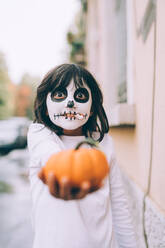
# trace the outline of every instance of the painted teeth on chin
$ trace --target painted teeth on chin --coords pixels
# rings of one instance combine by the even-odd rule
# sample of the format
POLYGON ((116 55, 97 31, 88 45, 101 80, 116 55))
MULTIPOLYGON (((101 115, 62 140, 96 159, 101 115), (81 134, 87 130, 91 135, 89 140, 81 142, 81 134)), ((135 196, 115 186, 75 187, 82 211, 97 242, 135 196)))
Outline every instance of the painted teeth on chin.
POLYGON ((78 114, 76 115, 77 119, 82 120, 84 117, 84 115, 80 114, 78 114))
POLYGON ((54 119, 59 118, 61 116, 65 117, 65 119, 68 119, 69 117, 70 120, 75 119, 73 120, 77 119, 81 120, 85 118, 86 120, 87 114, 82 114, 70 111, 66 113, 66 111, 63 112, 65 113, 59 113, 61 114, 54 115, 54 119))
POLYGON ((54 118, 55 120, 60 117, 64 115, 60 114, 54 114, 54 118))

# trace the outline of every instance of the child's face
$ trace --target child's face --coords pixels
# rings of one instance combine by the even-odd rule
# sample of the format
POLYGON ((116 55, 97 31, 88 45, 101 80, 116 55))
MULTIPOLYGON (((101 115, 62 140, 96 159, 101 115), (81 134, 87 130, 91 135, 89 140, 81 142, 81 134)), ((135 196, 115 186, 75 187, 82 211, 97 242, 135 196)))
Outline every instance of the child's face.
POLYGON ((90 89, 85 85, 83 88, 76 88, 74 84, 73 79, 70 84, 65 88, 57 88, 53 96, 51 98, 51 93, 48 93, 46 102, 47 106, 47 108, 50 120, 56 125, 64 129, 65 130, 74 130, 84 125, 88 120, 89 119, 92 102, 92 98, 90 89))

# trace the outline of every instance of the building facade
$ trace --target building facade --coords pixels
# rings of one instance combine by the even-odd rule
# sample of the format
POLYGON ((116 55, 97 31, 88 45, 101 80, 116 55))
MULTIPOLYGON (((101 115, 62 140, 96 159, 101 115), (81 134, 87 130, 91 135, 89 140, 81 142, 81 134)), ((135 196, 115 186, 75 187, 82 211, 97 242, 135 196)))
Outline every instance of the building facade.
POLYGON ((165 185, 165 160, 164 156, 165 148, 165 133, 164 129, 165 125, 165 75, 164 70, 165 48, 165 31, 164 27, 165 17, 164 13, 165 7, 165 1, 159 0, 88 0, 86 35, 86 43, 87 65, 88 69, 93 73, 100 84, 105 98, 104 104, 111 125, 110 132, 114 140, 117 158, 122 171, 132 211, 139 239, 139 247, 161 248, 165 247, 165 195, 164 191, 165 185))

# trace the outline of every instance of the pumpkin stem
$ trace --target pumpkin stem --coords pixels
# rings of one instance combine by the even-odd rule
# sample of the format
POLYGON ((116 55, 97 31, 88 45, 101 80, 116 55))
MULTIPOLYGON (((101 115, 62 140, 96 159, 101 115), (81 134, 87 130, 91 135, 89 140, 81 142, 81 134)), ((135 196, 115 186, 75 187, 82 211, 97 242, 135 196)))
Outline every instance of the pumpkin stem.
POLYGON ((83 141, 79 142, 75 148, 75 150, 78 150, 83 144, 87 144, 91 146, 92 147, 98 147, 98 142, 92 139, 92 138, 88 138, 83 141))

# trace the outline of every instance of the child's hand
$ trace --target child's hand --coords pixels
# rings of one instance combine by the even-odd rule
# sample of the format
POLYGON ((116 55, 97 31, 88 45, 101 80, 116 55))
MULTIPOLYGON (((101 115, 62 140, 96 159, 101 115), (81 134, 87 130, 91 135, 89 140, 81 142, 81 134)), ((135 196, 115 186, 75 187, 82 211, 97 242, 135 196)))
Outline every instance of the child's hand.
POLYGON ((71 183, 69 182, 68 178, 63 178, 63 179, 59 184, 53 173, 50 173, 48 178, 48 182, 46 183, 43 177, 43 175, 40 170, 38 175, 41 180, 48 185, 49 190, 52 195, 57 198, 60 198, 64 200, 82 199, 83 198, 89 193, 93 192, 97 190, 101 187, 101 185, 96 188, 90 186, 90 183, 87 181, 82 183, 81 188, 76 188, 76 189, 71 187, 71 183))

